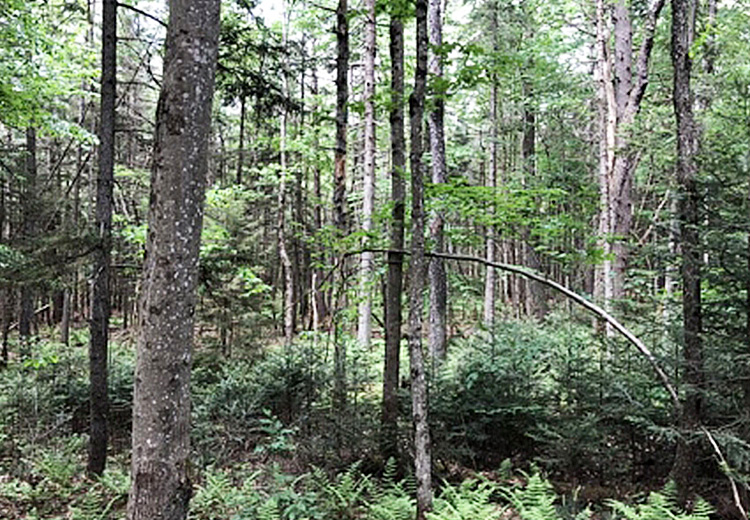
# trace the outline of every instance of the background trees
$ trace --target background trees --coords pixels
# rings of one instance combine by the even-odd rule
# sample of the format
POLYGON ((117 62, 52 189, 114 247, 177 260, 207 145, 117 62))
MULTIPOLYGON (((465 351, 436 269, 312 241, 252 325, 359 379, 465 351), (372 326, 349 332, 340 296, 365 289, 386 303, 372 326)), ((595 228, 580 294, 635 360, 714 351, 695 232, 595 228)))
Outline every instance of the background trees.
MULTIPOLYGON (((435 464, 431 472, 421 467, 420 512, 428 510, 426 477, 459 478, 457 468, 486 469, 537 462, 556 480, 620 495, 658 486, 687 459, 702 491, 718 502, 725 482, 704 429, 716 440, 734 474, 748 471, 747 420, 748 242, 747 5, 696 6, 694 35, 678 7, 661 2, 489 1, 470 3, 348 2, 224 2, 219 40, 216 95, 207 138, 206 202, 196 278, 193 444, 203 511, 210 511, 207 486, 229 470, 227 489, 247 477, 238 460, 266 468, 273 460, 300 474, 313 463, 335 472, 357 460, 366 474, 409 473, 415 452, 409 417, 430 430, 435 464), (683 403, 679 414, 648 361, 561 296, 516 276, 456 256, 525 267, 590 299, 601 299, 650 349, 683 403), (407 139, 403 120, 406 95, 414 101, 407 139), (408 346, 413 379, 400 370, 408 346), (403 293, 410 294, 408 327, 401 306, 403 293), (430 280, 430 319, 422 313, 430 280), (419 366, 423 349, 437 361, 419 366)), ((164 38, 165 5, 146 1, 119 5, 112 192, 111 258, 101 256, 106 220, 96 209, 97 159, 107 161, 108 140, 94 135, 110 125, 99 101, 113 98, 97 84, 103 6, 96 2, 49 2, 43 4, 6 2, 0 10, 0 123, 0 324, 6 368, 0 394, 8 419, 0 422, 0 461, 18 481, 57 442, 90 432, 83 409, 104 399, 87 397, 80 345, 90 340, 82 325, 95 314, 108 323, 114 351, 98 358, 109 371, 112 473, 129 444, 134 338, 164 331, 142 325, 150 313, 134 304, 147 293, 139 272, 155 258, 146 254, 148 191, 161 189, 147 175, 159 156, 154 150, 158 91, 169 86, 160 52, 164 38), (109 285, 110 318, 94 312, 102 298, 86 285, 94 256, 110 270, 94 269, 109 285)), ((283 498, 276 498, 279 516, 292 518, 283 498)), ((167 247, 178 232, 157 241, 167 247)))

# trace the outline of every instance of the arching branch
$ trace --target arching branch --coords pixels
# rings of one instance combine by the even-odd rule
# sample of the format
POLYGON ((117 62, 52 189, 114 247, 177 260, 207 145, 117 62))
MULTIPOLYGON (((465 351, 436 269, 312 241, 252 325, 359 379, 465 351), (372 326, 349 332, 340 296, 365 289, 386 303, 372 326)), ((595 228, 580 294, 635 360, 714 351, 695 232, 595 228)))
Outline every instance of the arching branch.
MULTIPOLYGON (((662 385, 669 394, 676 411, 680 410, 681 406, 678 394, 668 377, 649 348, 634 334, 604 309, 568 288, 526 267, 489 261, 480 257, 442 253, 432 253, 428 252, 424 254, 428 257, 442 258, 448 260, 477 262, 486 266, 526 277, 554 289, 574 301, 605 321, 623 336, 646 358, 659 379, 662 385)), ((375 253, 399 253, 409 255, 409 251, 395 251, 384 249, 367 249, 375 253)), ((348 255, 359 254, 359 252, 346 254, 348 255)))

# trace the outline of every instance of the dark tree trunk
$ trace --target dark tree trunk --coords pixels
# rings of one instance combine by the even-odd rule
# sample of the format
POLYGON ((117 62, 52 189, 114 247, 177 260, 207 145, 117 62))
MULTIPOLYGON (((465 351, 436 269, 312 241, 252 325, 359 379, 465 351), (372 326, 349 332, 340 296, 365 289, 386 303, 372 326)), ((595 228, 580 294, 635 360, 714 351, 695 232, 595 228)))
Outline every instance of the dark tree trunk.
MULTIPOLYGON (((336 30, 337 41, 336 116, 336 135, 334 165, 333 210, 333 218, 334 224, 340 236, 345 235, 347 228, 346 201, 346 166, 347 144, 348 108, 349 29, 348 24, 348 13, 347 0, 339 0, 336 12, 337 25, 336 30)), ((346 407, 346 347, 337 333, 334 348, 334 406, 342 414, 346 407)), ((339 283, 344 283, 342 278, 339 283)))
POLYGON ((700 220, 696 157, 698 149, 698 136, 693 111, 693 96, 691 90, 691 77, 692 59, 690 54, 694 40, 694 30, 696 6, 695 0, 672 0, 672 60, 674 71, 673 100, 677 127, 677 151, 678 211, 679 233, 682 256, 681 273, 683 288, 683 350, 685 394, 680 421, 683 435, 678 442, 677 451, 672 472, 681 494, 685 499, 693 493, 696 480, 695 470, 696 448, 691 435, 701 425, 703 377, 701 286, 701 248, 699 230, 700 220))
MULTIPOLYGON (((399 373, 400 369, 400 353, 402 318, 403 254, 388 252, 388 267, 385 300, 385 331, 386 339, 384 367, 382 424, 383 453, 385 458, 398 456, 397 434, 399 373)), ((390 234, 391 251, 402 251, 404 246, 405 192, 404 174, 406 165, 404 143, 404 30, 400 12, 392 12, 390 23, 391 91, 390 129, 391 135, 391 157, 392 161, 391 182, 392 219, 390 234)))
POLYGON ((349 37, 347 0, 339 0, 336 15, 337 58, 336 63, 337 72, 336 81, 336 139, 335 143, 333 200, 334 212, 333 218, 335 227, 343 234, 347 228, 346 201, 346 166, 347 144, 348 108, 348 78, 349 56, 349 37))
POLYGON ((414 428, 415 474, 417 485, 417 520, 425 520, 427 512, 431 510, 432 504, 431 474, 432 470, 430 436, 428 417, 428 400, 424 358, 422 347, 422 320, 423 298, 426 270, 424 243, 424 230, 425 224, 422 155, 423 157, 423 126, 427 69, 428 36, 427 31, 427 0, 417 0, 416 5, 417 37, 416 42, 417 55, 415 74, 415 85, 410 100, 411 163, 412 209, 412 234, 410 274, 409 341, 412 405, 412 417, 414 428))
MULTIPOLYGON (((442 258, 433 257, 429 262, 430 306, 429 350, 433 361, 444 359, 447 349, 447 284, 445 263, 442 258)), ((445 94, 442 90, 432 91, 434 108, 429 115, 430 146, 432 159, 432 184, 446 183, 445 133, 444 132, 445 94)), ((434 78, 443 78, 443 61, 440 49, 442 45, 442 25, 441 0, 429 0, 428 16, 429 20, 429 37, 430 47, 436 49, 432 54, 429 65, 430 73, 434 78)), ((435 252, 444 253, 444 217, 439 209, 433 213, 430 225, 430 232, 435 252)))
POLYGON ((236 185, 242 185, 244 163, 245 149, 245 133, 246 111, 246 96, 243 94, 240 98, 240 104, 241 108, 240 115, 239 139, 236 178, 236 185))
POLYGON ((112 214, 114 174, 116 85, 116 38, 117 0, 105 0, 103 5, 102 44, 101 109, 99 136, 99 173, 97 181, 96 220, 97 244, 94 250, 91 283, 92 287, 89 356, 90 383, 89 394, 90 428, 87 471, 90 475, 101 475, 105 469, 108 433, 107 428, 108 404, 107 389, 108 333, 110 312, 110 262, 112 243, 112 214))
MULTIPOLYGON (((23 195, 22 210, 22 234, 28 246, 34 238, 36 214, 37 207, 36 200, 37 162, 37 144, 36 129, 32 125, 26 129, 25 184, 22 190, 23 195)), ((19 333, 21 340, 21 352, 24 356, 29 354, 29 345, 34 317, 34 302, 33 285, 31 281, 27 280, 21 285, 20 304, 19 333)))
POLYGON ((196 283, 205 186, 207 172, 211 113, 219 28, 219 0, 171 0, 163 80, 158 106, 149 213, 149 226, 140 305, 133 415, 131 488, 127 514, 128 520, 182 520, 186 518, 192 489, 189 470, 190 382, 196 283))

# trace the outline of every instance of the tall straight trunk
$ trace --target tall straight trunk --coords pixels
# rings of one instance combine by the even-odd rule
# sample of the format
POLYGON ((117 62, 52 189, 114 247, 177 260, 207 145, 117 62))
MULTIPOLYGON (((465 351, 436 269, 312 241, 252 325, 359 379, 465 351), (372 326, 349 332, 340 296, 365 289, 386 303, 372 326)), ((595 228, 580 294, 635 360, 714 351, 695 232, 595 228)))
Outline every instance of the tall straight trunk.
POLYGON ((219 0, 171 0, 163 79, 158 105, 149 215, 149 225, 141 295, 133 409, 131 488, 127 510, 127 520, 182 520, 186 518, 192 489, 189 460, 190 450, 190 379, 195 301, 204 196, 208 164, 211 112, 219 32, 219 0))
POLYGON ((333 209, 333 218, 335 227, 343 234, 347 228, 346 201, 346 167, 347 145, 348 107, 348 78, 349 56, 349 37, 347 0, 339 0, 336 12, 337 23, 336 27, 337 47, 336 70, 336 128, 334 166, 333 209))
POLYGON ((236 177, 236 184, 241 186, 243 178, 244 161, 245 153, 245 134, 246 112, 246 97, 243 93, 240 98, 240 119, 239 138, 238 153, 236 177))
POLYGON ((682 496, 686 498, 694 491, 696 449, 689 435, 698 429, 701 423, 702 408, 703 368, 701 286, 701 264, 702 260, 699 227, 701 222, 699 209, 700 199, 697 182, 697 170, 698 134, 693 112, 693 95, 691 89, 691 76, 692 60, 690 53, 693 46, 696 8, 695 0, 672 0, 672 49, 671 54, 674 72, 673 97, 674 110, 677 124, 677 160, 676 171, 678 186, 678 211, 679 233, 682 256, 681 266, 683 317, 683 350, 685 394, 680 425, 686 434, 679 439, 672 473, 682 496))
MULTIPOLYGON (((498 129, 499 125, 498 110, 498 83, 497 76, 493 74, 490 97, 490 163, 489 172, 486 184, 493 192, 497 186, 497 182, 499 151, 499 134, 498 129)), ((496 294, 496 273, 494 269, 488 266, 485 271, 483 323, 488 329, 492 329, 494 325, 496 294)), ((494 262, 497 246, 494 235, 494 226, 486 226, 485 257, 488 262, 494 262)), ((494 213, 494 209, 490 208, 490 213, 494 213)), ((497 26, 493 22, 493 30, 497 26)))
MULTIPOLYGON (((316 152, 313 169, 313 188, 314 198, 313 219, 314 231, 322 229, 323 224, 321 176, 320 161, 316 151, 319 149, 319 116, 318 95, 319 91, 318 86, 318 78, 316 69, 313 67, 312 71, 313 87, 312 93, 314 99, 313 114, 314 112, 313 133, 313 147, 316 152)), ((314 268, 312 275, 312 280, 311 284, 313 293, 312 296, 313 330, 316 332, 320 330, 321 325, 326 318, 327 311, 326 306, 325 290, 320 286, 325 277, 323 270, 319 268, 314 268)), ((324 252, 319 251, 319 254, 324 255, 324 252)))
POLYGON ((409 326, 409 343, 412 407, 412 417, 414 428, 415 476, 417 484, 417 520, 425 520, 427 512, 431 510, 432 504, 431 474, 432 468, 430 435, 428 419, 428 400, 424 358, 422 347, 422 319, 425 270, 424 229, 425 225, 422 160, 423 152, 423 126, 427 69, 428 36, 427 31, 427 0, 416 0, 416 61, 414 89, 410 97, 410 122, 412 209, 412 241, 411 248, 409 326))
MULTIPOLYGON (((447 347, 447 286, 445 262, 442 258, 432 258, 429 263, 430 306, 429 350, 433 361, 445 358, 447 347)), ((439 88, 432 92, 433 98, 433 108, 429 115, 430 148, 432 159, 432 184, 446 183, 446 167, 444 121, 445 105, 444 92, 439 88)), ((429 72, 440 86, 443 73, 443 62, 440 50, 442 43, 442 23, 441 0, 429 0, 428 12, 429 38, 430 48, 434 49, 429 64, 429 72)), ((444 218, 441 210, 433 211, 430 226, 430 232, 435 252, 444 253, 444 218)))
MULTIPOLYGON (((375 196, 376 144, 375 103, 375 78, 376 28, 375 0, 365 0, 366 19, 364 59, 364 164, 362 229, 365 234, 372 232, 375 196)), ((372 312, 372 288, 374 269, 374 254, 370 252, 363 252, 360 259, 361 292, 360 297, 358 332, 358 340, 360 345, 364 347, 370 347, 372 328, 371 316, 372 312)))
MULTIPOLYGON (((288 111, 284 106, 282 114, 280 132, 280 165, 278 194, 277 198, 278 208, 277 224, 279 253, 283 267, 284 287, 284 340, 286 345, 290 345, 293 339, 295 324, 295 296, 294 273, 288 246, 286 216, 287 207, 286 195, 287 157, 287 139, 288 111)), ((286 3, 284 3, 283 24, 283 45, 286 46, 287 38, 287 20, 286 3)), ((287 72, 283 71, 283 95, 288 96, 289 90, 287 72)))
MULTIPOLYGON (((347 228, 346 193, 346 166, 347 144, 348 107, 349 28, 348 23, 348 9, 347 0, 339 0, 336 12, 337 57, 336 62, 337 71, 336 80, 336 128, 334 166, 333 206, 333 221, 338 233, 342 237, 346 234, 347 228)), ((346 406, 346 346, 337 333, 334 344, 334 386, 333 399, 335 408, 342 414, 346 406)), ((344 284, 343 276, 338 282, 344 284)))
MULTIPOLYGON (((536 111, 534 105, 534 91, 530 78, 524 78, 522 86, 524 94, 523 117, 522 156, 524 179, 526 185, 536 176, 536 111)), ((530 281, 526 281, 525 304, 527 315, 542 319, 547 313, 545 291, 541 285, 530 281)), ((541 262, 537 252, 531 243, 531 239, 528 227, 523 230, 523 250, 524 264, 538 273, 541 269, 541 262)))
POLYGON ((390 27, 391 89, 390 127, 392 168, 391 173, 391 186, 392 216, 390 235, 390 250, 387 257, 388 267, 385 300, 385 348, 382 415, 382 447, 385 458, 398 456, 398 437, 397 433, 398 407, 398 397, 402 316, 403 260, 403 254, 396 252, 404 249, 405 207, 405 183, 404 176, 406 164, 404 144, 405 139, 404 122, 404 30, 400 12, 391 13, 390 27))
MULTIPOLYGON (((37 208, 36 197, 37 171, 37 136, 35 127, 31 126, 26 129, 25 184, 22 191, 23 195, 22 210, 22 234, 28 245, 33 239, 36 231, 35 221, 37 217, 36 212, 37 208)), ((19 332, 22 342, 22 354, 27 356, 34 317, 34 305, 33 284, 27 280, 21 285, 20 304, 19 332)))
POLYGON ((101 100, 99 138, 99 174, 97 180, 96 219, 97 243, 94 250, 91 283, 92 287, 89 356, 90 385, 89 390, 90 428, 87 471, 91 475, 101 475, 105 469, 108 432, 107 424, 108 408, 107 386, 108 336, 110 309, 110 263, 112 244, 112 215, 115 151, 116 58, 117 0, 105 0, 103 4, 101 100))

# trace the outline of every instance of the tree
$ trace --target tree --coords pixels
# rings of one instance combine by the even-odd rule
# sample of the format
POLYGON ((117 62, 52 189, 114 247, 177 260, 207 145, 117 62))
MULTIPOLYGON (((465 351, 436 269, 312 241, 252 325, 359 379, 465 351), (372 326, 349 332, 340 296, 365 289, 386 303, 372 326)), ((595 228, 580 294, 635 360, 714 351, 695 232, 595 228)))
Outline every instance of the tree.
MULTIPOLYGON (((429 41, 432 52, 429 67, 432 83, 433 107, 429 115, 430 146, 432 161, 432 184, 443 184, 447 181, 444 124, 446 90, 443 75, 443 50, 441 0, 429 0, 428 11, 429 41)), ((433 359, 441 360, 446 356, 447 330, 447 281, 445 263, 442 258, 432 257, 429 264, 430 298, 430 323, 429 348, 433 359)), ((444 218, 441 211, 434 211, 430 225, 430 232, 435 252, 444 252, 444 218)))
MULTIPOLYGON (((365 234, 372 232, 375 200, 376 142, 375 109, 375 65, 377 28, 376 23, 375 0, 366 0, 365 5, 366 24, 365 28, 364 71, 364 162, 362 229, 365 234)), ((361 346, 369 347, 372 333, 371 315, 372 311, 372 296, 371 287, 374 270, 374 254, 370 252, 363 252, 360 258, 361 290, 359 312, 358 339, 361 346)))
POLYGON ((685 432, 679 441, 672 471, 681 493, 685 498, 695 490, 695 470, 696 450, 690 435, 701 425, 703 376, 702 320, 701 291, 701 269, 702 257, 700 233, 700 196, 697 179, 698 134, 693 111, 694 100, 691 87, 692 50, 694 41, 696 6, 695 0, 672 0, 672 26, 673 102, 676 123, 677 156, 676 173, 679 192, 678 203, 679 234, 682 257, 681 263, 683 322, 683 340, 684 378, 686 385, 686 393, 682 407, 680 426, 685 432))
POLYGON ((405 183, 404 178, 406 162, 405 154, 404 117, 404 30, 402 18, 404 15, 394 2, 391 6, 389 33, 390 37, 391 79, 390 131, 391 147, 391 199, 393 206, 391 214, 390 242, 391 250, 387 255, 388 270, 385 292, 385 354, 383 378, 382 429, 383 452, 386 458, 398 456, 398 444, 397 426, 398 416, 398 396, 402 315, 403 267, 404 234, 405 226, 405 183))
POLYGON ((410 97, 410 152, 412 199, 412 232, 409 299, 409 343, 412 407, 412 418, 414 429, 414 451, 415 475, 417 483, 417 520, 426 520, 426 513, 432 508, 432 480, 431 445, 428 418, 428 400, 424 358, 422 347, 422 323, 423 297, 425 278, 425 256, 424 233, 425 223, 423 173, 423 125, 427 70, 428 35, 427 30, 427 0, 416 0, 416 48, 417 52, 414 89, 410 97))
POLYGON ((163 79, 157 112, 156 140, 152 173, 146 260, 144 264, 133 410, 131 489, 128 505, 128 520, 154 519, 181 520, 186 518, 191 491, 189 467, 190 443, 190 376, 195 296, 204 193, 208 163, 208 144, 219 29, 219 0, 171 0, 163 79))
POLYGON ((89 365, 90 381, 90 423, 89 454, 87 470, 91 475, 102 475, 106 464, 108 399, 107 393, 108 333, 111 308, 110 299, 110 263, 112 244, 112 204, 114 176, 116 80, 116 44, 117 0, 105 0, 103 4, 101 102, 99 137, 100 143, 95 222, 98 241, 96 245, 92 270, 92 311, 90 325, 89 365))
POLYGON ((640 108, 648 85, 649 69, 658 18, 666 0, 655 0, 646 13, 641 44, 636 59, 634 55, 632 21, 626 0, 616 0, 613 7, 614 34, 607 18, 609 5, 603 0, 596 0, 596 41, 597 63, 596 68, 599 105, 600 150, 599 159, 600 210, 599 223, 599 239, 606 258, 597 273, 596 289, 599 296, 608 307, 614 301, 622 300, 624 296, 625 278, 628 250, 627 244, 632 222, 632 189, 635 170, 638 164, 639 154, 631 142, 630 131, 640 108), (609 46, 612 35, 614 40, 614 50, 609 46))

